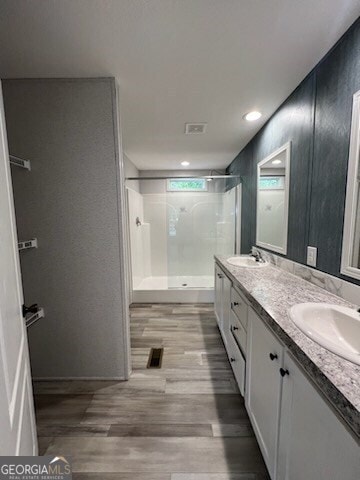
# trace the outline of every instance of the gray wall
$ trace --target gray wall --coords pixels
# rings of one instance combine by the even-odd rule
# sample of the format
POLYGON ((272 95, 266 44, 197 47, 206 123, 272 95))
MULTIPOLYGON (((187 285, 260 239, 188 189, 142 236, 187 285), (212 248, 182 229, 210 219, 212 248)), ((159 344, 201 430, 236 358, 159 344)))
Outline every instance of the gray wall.
MULTIPOLYGON (((129 158, 128 158, 125 153, 123 156, 124 160, 124 172, 125 178, 132 177, 139 177, 139 171, 137 168, 129 158)), ((139 181, 135 180, 136 181, 127 181, 126 184, 128 187, 134 190, 139 193, 140 192, 140 188, 139 181)))
POLYGON ((21 252, 21 264, 25 304, 38 303, 45 308, 46 317, 29 329, 29 338, 32 370, 35 377, 124 377, 124 347, 122 335, 119 227, 116 145, 116 121, 114 117, 115 84, 113 79, 4 80, 3 87, 9 149, 12 154, 31 160, 32 172, 12 167, 13 182, 18 234, 19 239, 38 238, 39 249, 21 252))
POLYGON ((355 283, 359 281, 340 275, 340 268, 346 184, 351 122, 352 100, 353 94, 360 89, 360 21, 358 20, 338 43, 297 88, 251 141, 234 160, 226 171, 230 173, 237 173, 243 176, 242 231, 242 249, 245 254, 255 242, 256 234, 256 166, 258 162, 285 143, 291 141, 291 176, 289 212, 288 258, 306 264, 306 246, 310 245, 318 248, 318 269, 355 283))

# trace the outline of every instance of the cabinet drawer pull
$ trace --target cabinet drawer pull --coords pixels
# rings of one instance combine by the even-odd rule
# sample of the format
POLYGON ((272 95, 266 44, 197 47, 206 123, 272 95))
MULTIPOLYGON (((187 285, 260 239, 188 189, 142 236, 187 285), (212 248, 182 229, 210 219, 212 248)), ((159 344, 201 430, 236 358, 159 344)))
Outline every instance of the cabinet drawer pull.
POLYGON ((235 362, 235 358, 231 357, 230 360, 230 362, 233 362, 231 363, 235 362))
POLYGON ((269 356, 271 360, 272 361, 278 358, 278 355, 276 354, 270 353, 269 356))
POLYGON ((285 375, 289 375, 289 371, 287 369, 285 370, 282 368, 280 368, 280 374, 283 378, 285 375))
POLYGON ((239 306, 239 302, 235 302, 234 300, 233 305, 234 306, 239 306))
POLYGON ((218 278, 223 278, 224 276, 225 275, 219 273, 217 274, 218 278))
POLYGON ((235 326, 232 326, 233 331, 239 330, 239 328, 235 326))

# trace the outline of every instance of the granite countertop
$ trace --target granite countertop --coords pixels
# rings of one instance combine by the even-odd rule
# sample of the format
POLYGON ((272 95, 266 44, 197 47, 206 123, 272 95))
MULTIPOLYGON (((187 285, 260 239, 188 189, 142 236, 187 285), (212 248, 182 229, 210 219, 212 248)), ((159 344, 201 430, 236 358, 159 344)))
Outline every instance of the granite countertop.
POLYGON ((360 367, 328 351, 310 339, 299 330, 289 317, 288 310, 295 304, 306 302, 322 302, 356 308, 355 306, 335 295, 271 264, 264 268, 255 269, 233 266, 226 261, 231 256, 216 255, 215 260, 231 279, 248 300, 252 307, 291 352, 331 404, 356 435, 360 439, 360 367))

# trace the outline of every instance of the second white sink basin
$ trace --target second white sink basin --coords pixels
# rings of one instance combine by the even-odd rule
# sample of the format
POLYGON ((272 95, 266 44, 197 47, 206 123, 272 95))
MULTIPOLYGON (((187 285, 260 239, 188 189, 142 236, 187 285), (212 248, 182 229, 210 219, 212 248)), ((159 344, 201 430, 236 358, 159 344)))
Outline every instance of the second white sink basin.
POLYGON ((254 257, 248 256, 235 256, 228 259, 227 258, 227 262, 231 264, 231 265, 250 268, 259 268, 264 267, 268 265, 268 262, 257 262, 254 257))
POLYGON ((303 333, 326 349, 360 366, 360 313, 353 309, 348 308, 335 305, 320 303, 302 303, 292 307, 289 312, 290 318, 303 333))

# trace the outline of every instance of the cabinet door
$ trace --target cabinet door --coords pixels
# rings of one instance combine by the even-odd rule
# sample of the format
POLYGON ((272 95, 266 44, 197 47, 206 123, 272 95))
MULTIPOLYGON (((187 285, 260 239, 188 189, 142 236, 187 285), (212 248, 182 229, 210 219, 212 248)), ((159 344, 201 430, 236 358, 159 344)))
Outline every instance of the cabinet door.
POLYGON ((242 324, 246 331, 247 328, 248 316, 248 308, 247 303, 240 293, 234 288, 232 286, 231 293, 231 307, 235 314, 238 318, 242 324))
POLYGON ((227 346, 227 350, 232 369, 241 394, 244 397, 245 381, 245 360, 237 343, 232 334, 228 339, 227 346))
POLYGON ((222 308, 223 302, 223 281, 224 275, 222 271, 216 263, 215 265, 215 299, 214 306, 218 324, 221 329, 222 327, 222 322, 223 312, 222 314, 223 306, 222 308))
POLYGON ((236 341, 240 347, 241 350, 244 357, 246 358, 247 335, 246 331, 243 325, 233 311, 232 309, 230 312, 230 331, 235 338, 236 341))
POLYGON ((223 285, 222 308, 222 314, 223 318, 222 323, 222 332, 225 345, 227 344, 231 335, 230 326, 231 299, 231 288, 232 284, 230 279, 225 275, 222 280, 223 280, 223 285))
POLYGON ((280 405, 281 385, 282 379, 279 370, 282 365, 284 347, 275 337, 250 307, 248 317, 246 379, 245 404, 270 475, 273 480, 276 478, 276 467, 280 405))
POLYGON ((287 353, 284 359, 284 369, 288 370, 289 374, 285 376, 283 382, 279 445, 278 480, 302 480, 306 479, 327 480, 351 480, 360 479, 360 447, 310 381, 287 353))

